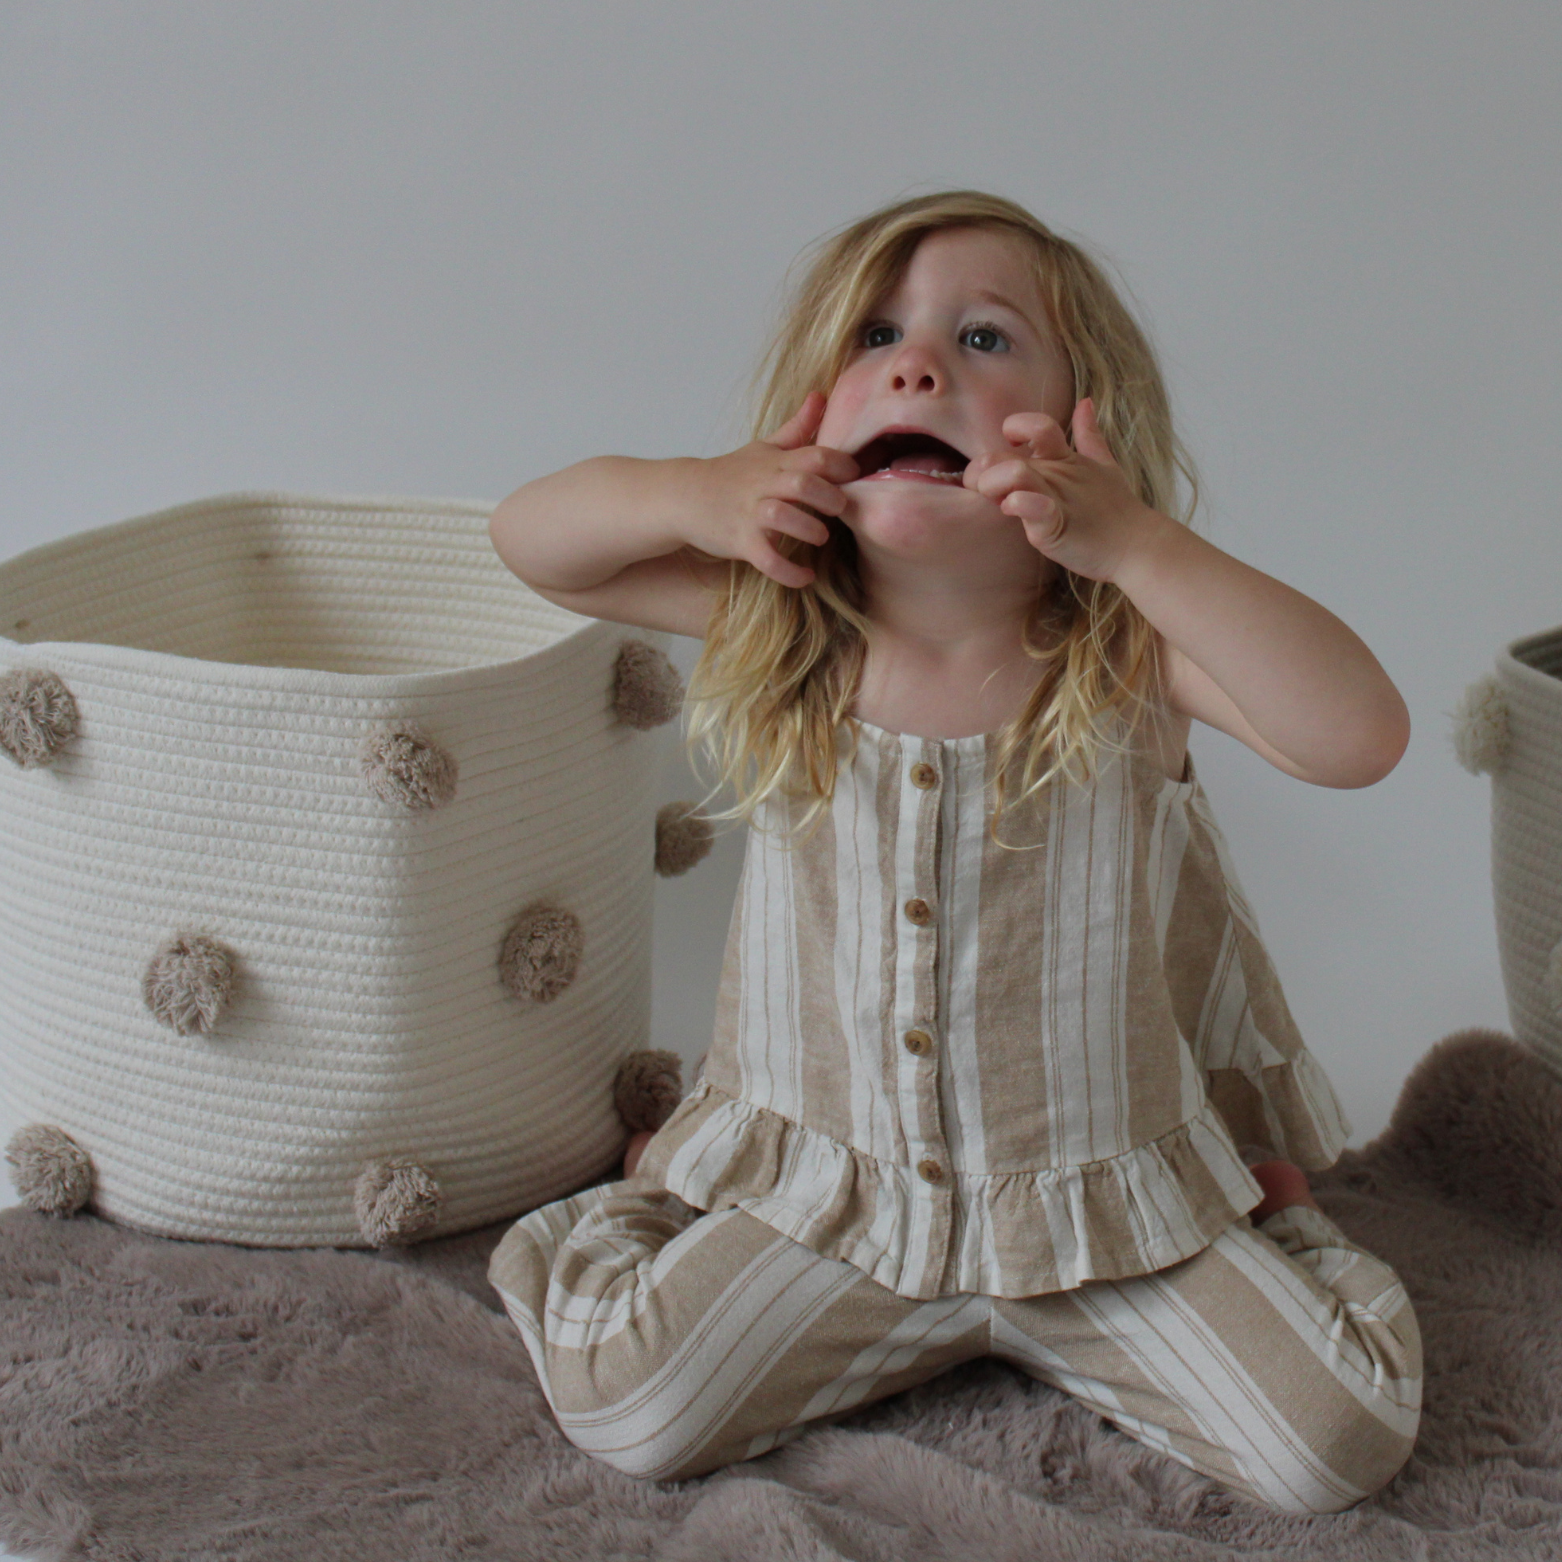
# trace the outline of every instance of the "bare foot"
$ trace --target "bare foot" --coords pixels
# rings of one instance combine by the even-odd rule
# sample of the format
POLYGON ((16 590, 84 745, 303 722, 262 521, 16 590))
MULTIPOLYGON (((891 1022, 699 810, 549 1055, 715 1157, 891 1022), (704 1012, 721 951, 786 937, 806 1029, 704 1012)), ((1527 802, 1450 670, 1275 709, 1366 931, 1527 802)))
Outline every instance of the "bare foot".
POLYGON ((654 1135, 649 1131, 643 1131, 633 1135, 628 1144, 624 1158, 624 1177, 628 1178, 633 1176, 646 1145, 654 1135))
POLYGON ((1248 1214, 1250 1219, 1255 1225, 1283 1209, 1298 1205, 1318 1209, 1305 1173, 1292 1163, 1282 1160, 1272 1160, 1248 1167, 1251 1174, 1264 1190, 1265 1199, 1248 1214))

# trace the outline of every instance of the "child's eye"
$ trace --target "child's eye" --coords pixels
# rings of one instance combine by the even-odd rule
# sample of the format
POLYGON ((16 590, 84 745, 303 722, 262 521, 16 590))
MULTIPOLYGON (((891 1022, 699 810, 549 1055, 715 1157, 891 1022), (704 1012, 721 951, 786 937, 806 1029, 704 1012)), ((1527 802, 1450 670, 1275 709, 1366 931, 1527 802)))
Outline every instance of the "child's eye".
POLYGON ((862 345, 867 348, 875 348, 891 345, 900 339, 901 333, 897 326, 881 322, 871 324, 864 328, 862 335, 862 345))
POLYGON ((1005 352, 1009 350, 1009 340, 996 326, 978 323, 966 327, 959 338, 962 344, 980 352, 1005 352))

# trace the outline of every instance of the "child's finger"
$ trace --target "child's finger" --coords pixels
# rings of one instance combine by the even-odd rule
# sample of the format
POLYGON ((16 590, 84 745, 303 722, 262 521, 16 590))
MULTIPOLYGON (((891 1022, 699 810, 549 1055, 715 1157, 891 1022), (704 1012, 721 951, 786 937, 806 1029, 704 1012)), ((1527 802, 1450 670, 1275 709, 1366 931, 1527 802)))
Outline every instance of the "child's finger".
POLYGON ((974 481, 967 484, 989 498, 1000 500, 1008 493, 1019 490, 1045 491, 1045 480, 1027 460, 1014 458, 1006 460, 997 460, 979 472, 974 481))
POLYGON ((1051 498, 1043 494, 1021 490, 1017 490, 1004 499, 1000 507, 1004 513, 1022 521, 1032 544, 1043 551, 1060 540, 1066 528, 1066 522, 1062 508, 1051 498))
POLYGON ((981 491, 981 483, 984 477, 996 467, 1015 462, 1018 458, 1012 451, 1004 453, 990 453, 977 455, 969 460, 962 476, 962 483, 966 488, 981 491))
POLYGON ((821 477, 833 484, 842 484, 855 480, 861 473, 856 460, 849 453, 830 447, 809 444, 788 454, 783 463, 788 469, 821 477))
POLYGON ((1004 420, 1002 427, 1004 437, 1013 444, 1025 446, 1031 455, 1039 459, 1064 459, 1071 453, 1068 440, 1058 422, 1047 414, 1025 412, 1012 414, 1004 420))
POLYGON ((962 476, 962 485, 968 489, 979 491, 979 483, 982 476, 998 458, 979 454, 969 460, 962 476))
POLYGON ((814 546, 820 546, 829 539, 828 525, 817 516, 782 500, 773 498, 762 501, 758 509, 759 524, 766 530, 784 534, 814 546))
POLYGON ((795 561, 789 560, 762 539, 748 556, 748 561, 762 573, 788 587, 800 588, 811 583, 815 577, 814 570, 795 561))
POLYGON ((822 419, 826 401, 824 394, 811 390, 797 412, 768 442, 783 449, 796 449, 811 443, 822 419))
POLYGON ((845 510, 848 500, 839 486, 821 477, 799 472, 785 473, 773 491, 774 496, 786 502, 806 507, 820 514, 839 516, 845 510))
POLYGON ((1071 432, 1074 450, 1092 460, 1115 465, 1115 460, 1110 448, 1100 430, 1096 417, 1093 398, 1086 398, 1077 403, 1071 421, 1071 432))

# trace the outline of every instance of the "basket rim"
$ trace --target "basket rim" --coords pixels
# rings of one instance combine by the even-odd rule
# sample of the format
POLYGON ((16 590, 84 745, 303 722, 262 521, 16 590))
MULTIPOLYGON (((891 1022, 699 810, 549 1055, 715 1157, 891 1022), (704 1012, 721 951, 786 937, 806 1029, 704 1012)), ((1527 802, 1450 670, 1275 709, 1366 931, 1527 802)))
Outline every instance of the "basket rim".
MULTIPOLYGON (((575 614, 547 600, 516 578, 513 585, 559 622, 560 633, 551 643, 518 656, 457 667, 393 673, 350 673, 316 668, 216 660, 96 640, 17 640, 0 633, 0 666, 15 668, 31 665, 115 669, 168 680, 350 698, 432 694, 502 683, 524 668, 528 673, 545 672, 554 660, 574 657, 593 642, 617 634, 661 645, 666 638, 656 632, 575 614)), ((492 501, 398 495, 333 495, 280 490, 245 490, 226 493, 142 514, 53 539, 0 561, 0 587, 9 573, 76 558, 95 543, 116 540, 153 522, 164 523, 199 516, 215 517, 253 510, 290 510, 342 516, 367 513, 476 519, 489 517, 495 507, 492 501)))
POLYGON ((1562 676, 1548 672, 1527 659, 1528 654, 1545 647, 1555 647, 1562 652, 1562 624, 1520 637, 1507 644, 1498 654, 1497 666, 1506 676, 1517 679, 1538 690, 1554 693, 1562 676))

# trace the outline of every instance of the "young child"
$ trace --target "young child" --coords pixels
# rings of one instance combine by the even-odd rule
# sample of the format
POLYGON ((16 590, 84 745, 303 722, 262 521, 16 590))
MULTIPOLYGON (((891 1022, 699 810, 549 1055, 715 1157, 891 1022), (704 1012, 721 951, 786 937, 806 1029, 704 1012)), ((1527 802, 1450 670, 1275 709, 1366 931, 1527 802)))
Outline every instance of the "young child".
POLYGON ((1369 785, 1394 767, 1409 736, 1404 703, 1368 649, 1326 609, 1202 541, 1179 520, 1180 453, 1153 353, 1098 267, 1010 201, 957 191, 908 201, 866 217, 820 249, 776 342, 755 442, 714 460, 594 459, 521 488, 493 516, 497 551, 535 591, 580 613, 705 639, 691 688, 692 726, 753 824, 719 992, 715 1037, 697 1086, 661 1130, 630 1145, 627 1178, 527 1214, 495 1251, 490 1271, 565 1433, 584 1450, 638 1476, 683 1479, 745 1458, 971 1358, 993 1354, 1078 1397, 1117 1426, 1228 1487, 1286 1512, 1338 1511, 1380 1488, 1406 1461, 1419 1422, 1420 1348, 1415 1316, 1392 1270, 1348 1241, 1312 1201, 1304 1171, 1332 1164, 1349 1132, 1330 1086, 1298 1035, 1186 753, 1193 718, 1221 729, 1299 779, 1338 788, 1369 785))

